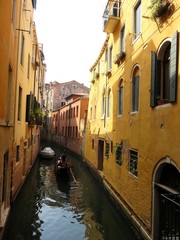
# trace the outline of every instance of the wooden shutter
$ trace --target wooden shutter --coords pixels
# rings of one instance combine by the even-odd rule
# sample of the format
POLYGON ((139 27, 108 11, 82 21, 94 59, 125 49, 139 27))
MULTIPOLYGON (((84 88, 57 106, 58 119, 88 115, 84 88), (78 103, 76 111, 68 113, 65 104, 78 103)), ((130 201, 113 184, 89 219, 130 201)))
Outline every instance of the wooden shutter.
POLYGON ((152 51, 151 54, 151 82, 150 97, 150 105, 151 107, 155 107, 156 105, 156 64, 157 60, 156 53, 152 51))
POLYGON ((29 99, 31 99, 31 95, 27 95, 26 98, 26 122, 30 121, 29 120, 30 114, 31 105, 30 104, 31 100, 29 99))
POLYGON ((176 101, 177 89, 177 77, 178 68, 177 70, 178 64, 178 34, 180 34, 176 31, 173 36, 171 45, 170 56, 170 93, 169 102, 174 102, 176 101))

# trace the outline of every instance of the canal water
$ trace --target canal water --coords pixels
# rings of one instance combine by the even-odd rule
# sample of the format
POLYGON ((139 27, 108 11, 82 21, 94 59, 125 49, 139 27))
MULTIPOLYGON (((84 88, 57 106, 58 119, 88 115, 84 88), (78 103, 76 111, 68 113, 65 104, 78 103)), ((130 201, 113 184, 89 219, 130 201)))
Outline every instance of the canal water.
POLYGON ((90 240, 134 240, 141 239, 121 211, 117 208, 104 190, 102 184, 98 182, 89 169, 84 165, 80 159, 67 152, 68 160, 72 162, 73 166, 72 170, 74 175, 75 179, 71 176, 67 179, 62 179, 55 174, 55 162, 61 154, 63 150, 56 146, 52 145, 52 149, 57 153, 53 160, 46 160, 38 158, 29 175, 26 181, 13 204, 5 239, 8 240, 81 240, 85 239, 90 240))

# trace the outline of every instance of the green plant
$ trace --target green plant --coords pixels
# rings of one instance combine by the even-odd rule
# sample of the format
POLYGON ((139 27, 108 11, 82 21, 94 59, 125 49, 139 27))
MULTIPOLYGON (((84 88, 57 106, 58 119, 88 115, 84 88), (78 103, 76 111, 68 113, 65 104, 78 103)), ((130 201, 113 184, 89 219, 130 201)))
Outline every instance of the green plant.
POLYGON ((33 121, 36 117, 34 112, 31 108, 30 113, 29 115, 31 120, 33 119, 33 121))
POLYGON ((35 112, 36 117, 42 117, 44 114, 41 108, 37 108, 36 107, 35 112))
POLYGON ((155 19, 161 16, 167 9, 170 4, 167 0, 151 0, 151 5, 147 8, 151 9, 151 18, 154 19, 155 19))

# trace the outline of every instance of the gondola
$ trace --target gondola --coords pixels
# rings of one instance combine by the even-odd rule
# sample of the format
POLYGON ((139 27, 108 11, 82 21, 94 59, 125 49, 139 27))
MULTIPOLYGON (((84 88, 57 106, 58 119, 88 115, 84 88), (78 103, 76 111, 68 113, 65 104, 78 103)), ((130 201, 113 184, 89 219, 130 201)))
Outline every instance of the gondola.
POLYGON ((64 176, 70 174, 70 170, 72 166, 72 164, 66 160, 61 156, 61 158, 60 156, 56 163, 56 174, 62 176, 64 176))

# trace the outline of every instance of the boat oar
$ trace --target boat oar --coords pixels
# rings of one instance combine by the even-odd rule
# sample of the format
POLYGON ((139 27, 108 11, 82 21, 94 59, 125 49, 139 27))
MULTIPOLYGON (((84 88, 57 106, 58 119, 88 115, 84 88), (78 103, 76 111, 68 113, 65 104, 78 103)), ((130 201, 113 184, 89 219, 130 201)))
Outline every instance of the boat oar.
POLYGON ((72 169, 70 167, 70 171, 73 178, 74 182, 77 182, 73 173, 72 169))

